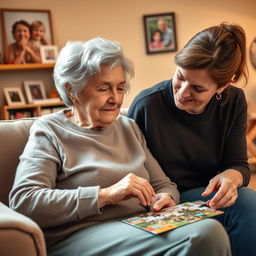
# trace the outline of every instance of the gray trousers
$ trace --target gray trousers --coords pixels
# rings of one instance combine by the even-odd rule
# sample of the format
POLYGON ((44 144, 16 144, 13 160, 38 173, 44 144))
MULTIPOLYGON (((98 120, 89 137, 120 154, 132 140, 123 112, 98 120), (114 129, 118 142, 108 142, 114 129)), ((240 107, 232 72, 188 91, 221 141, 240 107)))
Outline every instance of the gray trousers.
POLYGON ((151 256, 155 255, 174 256, 183 256, 187 255, 192 256, 226 256, 231 255, 229 238, 221 224, 215 220, 211 219, 206 219, 176 229, 159 235, 155 235, 140 229, 118 221, 110 221, 88 227, 71 235, 71 236, 48 249, 48 256, 89 256, 93 255, 102 256, 126 256, 130 255, 137 256, 151 256))

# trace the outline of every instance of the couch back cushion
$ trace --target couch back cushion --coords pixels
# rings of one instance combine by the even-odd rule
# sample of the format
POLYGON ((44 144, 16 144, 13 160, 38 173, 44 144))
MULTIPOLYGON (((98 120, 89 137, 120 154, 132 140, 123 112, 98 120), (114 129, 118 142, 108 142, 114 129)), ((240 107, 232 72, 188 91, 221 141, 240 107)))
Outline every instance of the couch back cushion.
POLYGON ((35 119, 33 118, 27 118, 29 119, 8 120, 4 120, 0 121, 0 182, 0 201, 7 205, 8 205, 8 196, 13 184, 14 179, 17 166, 19 162, 19 157, 23 151, 29 135, 29 130, 31 126, 35 119))

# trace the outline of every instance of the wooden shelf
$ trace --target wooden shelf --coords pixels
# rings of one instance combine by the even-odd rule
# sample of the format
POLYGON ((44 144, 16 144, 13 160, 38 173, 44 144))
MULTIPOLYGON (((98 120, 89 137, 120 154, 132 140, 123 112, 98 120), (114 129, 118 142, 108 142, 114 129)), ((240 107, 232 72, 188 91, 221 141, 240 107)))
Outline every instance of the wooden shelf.
POLYGON ((55 64, 53 63, 42 63, 44 64, 39 63, 37 64, 1 64, 0 67, 0 71, 13 70, 23 70, 40 69, 51 69, 53 68, 55 64))
POLYGON ((36 104, 23 104, 12 106, 10 106, 6 105, 1 108, 1 118, 5 120, 11 119, 10 118, 10 113, 13 112, 23 112, 27 110, 29 111, 27 112, 33 112, 33 116, 39 116, 43 115, 42 110, 47 109, 52 109, 60 107, 61 108, 65 108, 65 105, 63 101, 59 101, 59 102, 48 103, 36 104))

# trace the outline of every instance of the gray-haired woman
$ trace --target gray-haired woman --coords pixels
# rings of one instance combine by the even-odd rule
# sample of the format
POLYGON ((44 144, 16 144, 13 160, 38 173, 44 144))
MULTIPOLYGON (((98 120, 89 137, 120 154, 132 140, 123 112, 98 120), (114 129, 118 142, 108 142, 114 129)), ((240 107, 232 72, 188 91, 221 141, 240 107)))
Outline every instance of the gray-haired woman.
POLYGON ((39 118, 32 126, 29 140, 21 157, 13 189, 10 194, 10 204, 12 208, 34 219, 43 229, 47 243, 49 255, 157 255, 230 255, 229 241, 224 230, 218 222, 210 219, 186 226, 162 235, 156 236, 122 223, 120 219, 141 212, 147 212, 149 205, 155 212, 166 206, 172 206, 179 202, 179 194, 174 183, 165 176, 160 167, 148 150, 143 136, 135 122, 130 119, 119 114, 125 92, 129 87, 128 78, 133 75, 133 68, 131 62, 125 58, 119 43, 99 38, 95 38, 85 43, 79 42, 72 42, 66 45, 59 54, 54 71, 54 79, 59 93, 64 101, 71 108, 39 118))

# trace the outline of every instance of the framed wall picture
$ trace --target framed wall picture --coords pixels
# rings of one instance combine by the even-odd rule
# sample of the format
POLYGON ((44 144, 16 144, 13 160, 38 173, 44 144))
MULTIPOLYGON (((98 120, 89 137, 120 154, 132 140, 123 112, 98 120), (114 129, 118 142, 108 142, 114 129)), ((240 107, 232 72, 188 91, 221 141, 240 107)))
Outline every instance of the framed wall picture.
POLYGON ((41 103, 45 98, 46 100, 46 95, 44 86, 42 81, 34 81, 30 80, 28 81, 24 81, 24 83, 25 91, 28 103, 35 103, 35 104, 39 102, 41 103))
POLYGON ((20 88, 18 87, 12 87, 8 88, 4 88, 4 92, 6 99, 8 105, 17 105, 26 104, 24 97, 20 88))
POLYGON ((40 52, 42 63, 55 63, 57 58, 58 52, 57 46, 51 45, 46 45, 48 46, 44 45, 46 46, 40 46, 40 52))
POLYGON ((15 44, 19 43, 20 38, 17 32, 17 24, 28 30, 28 36, 25 36, 25 39, 31 43, 37 43, 49 45, 53 45, 54 43, 52 27, 51 16, 50 10, 43 10, 21 9, 6 9, 1 9, 2 30, 1 28, 2 33, 5 64, 13 64, 8 62, 9 58, 6 57, 10 55, 10 51, 14 52, 15 55, 15 44), (36 33, 32 33, 32 24, 37 24, 43 32, 40 36, 36 33), (27 29, 27 25, 29 26, 29 30, 27 29))
POLYGON ((175 17, 175 13, 163 13, 159 14, 143 15, 145 37, 146 49, 147 54, 161 53, 166 52, 172 52, 177 50, 177 40, 176 36, 175 17))

